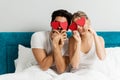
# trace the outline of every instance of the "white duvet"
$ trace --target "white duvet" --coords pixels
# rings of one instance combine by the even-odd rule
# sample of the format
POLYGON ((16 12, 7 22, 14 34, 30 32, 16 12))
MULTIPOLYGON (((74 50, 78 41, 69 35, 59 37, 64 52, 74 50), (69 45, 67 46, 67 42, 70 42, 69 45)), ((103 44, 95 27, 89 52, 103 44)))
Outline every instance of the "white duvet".
POLYGON ((83 74, 79 75, 75 74, 76 73, 72 73, 68 72, 70 73, 56 74, 53 70, 49 69, 46 71, 39 70, 41 69, 37 66, 33 66, 27 69, 22 72, 18 73, 8 74, 0 76, 0 80, 79 80, 77 79, 82 80, 109 80, 111 79, 107 79, 109 78, 100 72, 93 70, 87 70, 87 73, 82 75, 83 74))
POLYGON ((17 73, 8 74, 2 75, 0 76, 0 80, 120 80, 120 48, 116 48, 118 47, 114 48, 106 48, 107 56, 105 60, 104 61, 100 61, 98 60, 94 63, 93 68, 89 69, 87 69, 81 70, 86 73, 81 74, 80 72, 80 75, 78 71, 78 73, 74 73, 68 72, 70 73, 57 74, 51 69, 46 70, 48 71, 42 71, 37 65, 33 66, 32 66, 21 72, 17 73))

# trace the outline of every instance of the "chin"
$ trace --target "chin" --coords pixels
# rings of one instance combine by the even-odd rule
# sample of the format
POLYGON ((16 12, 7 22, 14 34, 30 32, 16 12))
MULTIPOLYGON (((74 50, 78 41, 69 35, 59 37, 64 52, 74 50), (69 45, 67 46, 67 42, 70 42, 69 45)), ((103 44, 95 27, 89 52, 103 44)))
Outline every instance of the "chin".
POLYGON ((81 35, 85 35, 86 33, 86 31, 84 31, 80 32, 81 35))

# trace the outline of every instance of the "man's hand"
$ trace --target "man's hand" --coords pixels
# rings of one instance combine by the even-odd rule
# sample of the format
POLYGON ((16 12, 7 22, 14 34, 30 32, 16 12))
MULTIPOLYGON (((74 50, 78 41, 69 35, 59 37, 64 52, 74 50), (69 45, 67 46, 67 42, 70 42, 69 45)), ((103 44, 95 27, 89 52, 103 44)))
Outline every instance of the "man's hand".
POLYGON ((58 46, 61 50, 63 46, 66 39, 67 39, 67 35, 65 30, 61 30, 61 32, 57 31, 58 30, 53 30, 51 33, 51 37, 53 44, 53 45, 56 49, 58 46))
POLYGON ((56 30, 53 30, 51 33, 51 38, 53 45, 54 49, 55 48, 59 47, 59 44, 61 37, 60 33, 56 30))
POLYGON ((66 30, 62 30, 61 33, 61 38, 59 44, 61 49, 63 46, 66 39, 67 41, 67 37, 66 30))

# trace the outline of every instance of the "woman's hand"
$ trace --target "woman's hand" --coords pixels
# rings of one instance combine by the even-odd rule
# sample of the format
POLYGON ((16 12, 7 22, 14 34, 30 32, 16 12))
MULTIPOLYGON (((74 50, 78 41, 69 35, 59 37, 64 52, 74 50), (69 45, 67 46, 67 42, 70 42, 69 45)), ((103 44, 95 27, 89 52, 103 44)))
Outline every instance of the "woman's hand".
POLYGON ((90 27, 85 29, 90 32, 93 36, 96 35, 97 35, 95 31, 96 30, 94 30, 90 27))
POLYGON ((73 38, 75 39, 76 43, 80 43, 81 45, 81 39, 80 35, 78 31, 73 31, 73 38))
POLYGON ((102 37, 98 36, 96 32, 91 28, 87 28, 88 31, 93 35, 96 49, 96 53, 99 59, 102 60, 105 58, 106 54, 104 45, 105 43, 104 44, 104 39, 102 37))

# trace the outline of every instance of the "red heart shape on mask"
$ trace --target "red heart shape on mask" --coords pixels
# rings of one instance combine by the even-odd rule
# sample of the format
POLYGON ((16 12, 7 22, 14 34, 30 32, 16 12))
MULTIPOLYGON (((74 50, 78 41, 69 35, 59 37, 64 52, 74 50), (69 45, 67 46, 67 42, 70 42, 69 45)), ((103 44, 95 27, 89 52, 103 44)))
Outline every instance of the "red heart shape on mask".
POLYGON ((61 26, 63 30, 67 30, 68 23, 66 22, 60 22, 60 28, 61 26))
POLYGON ((51 27, 54 29, 58 29, 59 25, 59 22, 55 21, 51 22, 51 27))
POLYGON ((71 31, 77 30, 77 24, 75 22, 71 22, 73 23, 69 26, 69 29, 73 30, 71 31))
POLYGON ((86 18, 82 17, 75 22, 75 23, 80 26, 83 27, 84 27, 85 23, 85 19, 86 18))

